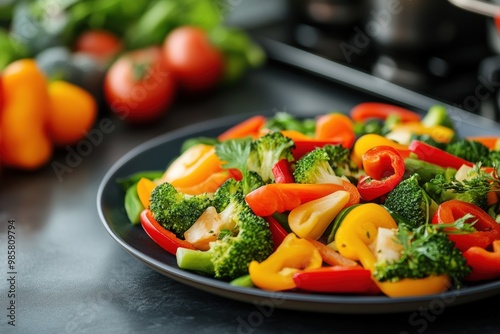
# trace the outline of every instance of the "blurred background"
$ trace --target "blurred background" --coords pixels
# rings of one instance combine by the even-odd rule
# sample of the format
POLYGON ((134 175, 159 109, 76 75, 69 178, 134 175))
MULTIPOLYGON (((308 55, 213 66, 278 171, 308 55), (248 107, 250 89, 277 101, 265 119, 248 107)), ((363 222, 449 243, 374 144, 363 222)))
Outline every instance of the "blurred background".
MULTIPOLYGON (((265 67, 266 62, 274 61, 396 101, 418 106, 418 101, 405 101, 402 91, 409 97, 414 92, 495 121, 500 121, 500 37, 498 19, 500 0, 272 0, 158 0, 146 1, 124 0, 0 0, 0 83, 4 82, 0 102, 4 109, 17 109, 8 102, 20 84, 11 85, 13 63, 21 59, 33 59, 45 78, 53 110, 49 113, 52 132, 50 140, 57 146, 73 145, 83 138, 83 133, 91 128, 99 116, 114 113, 126 122, 145 124, 157 120, 169 111, 177 100, 197 98, 213 94, 237 84, 252 70, 265 67), (184 26, 197 26, 203 30, 205 45, 189 34, 168 45, 167 40, 174 30, 184 26), (163 91, 144 90, 143 84, 149 80, 156 80, 152 68, 174 75, 175 83, 161 79, 163 91), (74 85, 90 94, 92 100, 66 85, 60 85, 60 81, 74 85), (137 50, 134 61, 119 65, 119 60, 137 50), (142 84, 126 79, 137 75, 142 65, 142 84), (72 104, 88 106, 71 114, 67 111, 72 104), (168 68, 158 67, 159 60, 167 63, 168 68), (149 47, 158 48, 153 52, 144 52, 149 47), (59 86, 51 87, 54 81, 59 81, 59 86), (66 124, 80 124, 70 128, 66 124)), ((7 121, 2 123, 0 134, 4 133, 4 146, 9 146, 8 137, 16 137, 7 121)), ((45 162, 41 156, 38 162, 29 161, 35 168, 45 162)))

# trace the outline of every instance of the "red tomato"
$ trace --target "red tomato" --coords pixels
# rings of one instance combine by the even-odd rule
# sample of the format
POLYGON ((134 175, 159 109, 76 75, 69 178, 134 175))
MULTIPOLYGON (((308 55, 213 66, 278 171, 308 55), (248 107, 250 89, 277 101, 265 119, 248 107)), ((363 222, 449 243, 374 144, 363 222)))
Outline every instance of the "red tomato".
POLYGON ((106 74, 104 81, 104 91, 106 99, 112 111, 119 115, 123 120, 133 123, 140 123, 149 122, 158 118, 165 113, 174 100, 176 87, 175 81, 170 71, 163 58, 160 47, 154 46, 128 52, 118 58, 111 66, 106 74))
POLYGON ((195 92, 205 91, 213 87, 218 83, 222 76, 223 70, 223 58, 222 53, 215 48, 210 42, 205 31, 200 28, 189 26, 182 26, 173 30, 166 38, 163 44, 163 50, 164 56, 180 86, 188 91, 195 92))
POLYGON ((107 31, 101 30, 90 30, 82 33, 77 39, 75 45, 75 51, 85 53, 95 57, 99 59, 108 60, 117 55, 122 50, 123 46, 121 40, 116 36, 112 33, 107 31))

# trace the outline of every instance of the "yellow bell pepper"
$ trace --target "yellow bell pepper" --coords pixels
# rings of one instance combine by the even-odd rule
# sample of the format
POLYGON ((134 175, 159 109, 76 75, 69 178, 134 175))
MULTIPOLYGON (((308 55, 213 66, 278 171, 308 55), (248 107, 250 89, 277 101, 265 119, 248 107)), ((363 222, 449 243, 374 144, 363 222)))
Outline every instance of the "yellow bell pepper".
POLYGON ((395 148, 401 155, 404 158, 408 157, 410 153, 408 149, 408 145, 401 144, 385 137, 377 134, 365 134, 359 138, 355 143, 353 149, 351 157, 358 165, 360 167, 362 167, 362 158, 363 154, 373 147, 380 146, 389 146, 395 148))
POLYGON ((413 134, 418 135, 429 135, 433 139, 441 143, 447 143, 451 141, 455 136, 455 132, 451 129, 447 127, 441 125, 427 126, 420 122, 410 122, 408 123, 400 123, 393 126, 391 130, 386 136, 389 139, 397 141, 402 144, 409 144, 411 140, 411 137, 413 134))
POLYGON ((296 288, 296 284, 293 279, 293 275, 304 270, 320 268, 322 265, 322 258, 319 252, 315 246, 307 240, 297 237, 294 233, 290 233, 285 238, 278 248, 265 260, 261 262, 252 261, 249 266, 249 271, 250 277, 254 285, 262 289, 272 291, 282 291, 296 288))
MULTIPOLYGON (((366 203, 358 206, 352 209, 346 216, 339 227, 335 235, 335 242, 340 254, 353 260, 361 262, 363 267, 373 272, 376 261, 376 257, 369 246, 376 240, 379 228, 396 229, 397 224, 387 210, 378 204, 370 203, 366 203)), ((382 292, 390 297, 401 297, 426 295, 439 293, 445 291, 449 288, 449 279, 447 275, 431 276, 420 279, 411 279, 407 278, 394 282, 381 282, 374 280, 382 292)))
POLYGON ((333 220, 349 201, 350 196, 347 191, 336 191, 331 194, 298 206, 289 213, 288 220, 290 229, 298 236, 302 238, 307 238, 316 240, 319 239, 333 220))

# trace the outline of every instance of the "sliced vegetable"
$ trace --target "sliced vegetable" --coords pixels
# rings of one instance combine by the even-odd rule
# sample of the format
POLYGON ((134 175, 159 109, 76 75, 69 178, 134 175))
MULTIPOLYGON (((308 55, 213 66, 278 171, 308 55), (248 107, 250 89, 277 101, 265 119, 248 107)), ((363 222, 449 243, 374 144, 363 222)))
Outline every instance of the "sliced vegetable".
POLYGON ((308 202, 300 205, 290 211, 288 218, 290 228, 298 237, 317 240, 321 237, 330 224, 338 214, 345 206, 349 200, 350 195, 347 191, 339 190, 328 195, 308 202))
POLYGON ((128 218, 131 223, 135 225, 140 223, 140 214, 145 208, 142 203, 138 195, 137 188, 137 184, 134 184, 128 188, 125 194, 124 203, 124 207, 128 218))
POLYGON ((254 137, 258 135, 260 130, 266 121, 265 117, 261 115, 255 115, 243 121, 232 127, 220 134, 217 138, 220 141, 224 141, 224 140, 241 138, 248 137, 254 137))
POLYGON ((273 166, 272 171, 275 181, 275 183, 293 183, 295 182, 292 170, 291 163, 286 159, 282 159, 279 161, 273 166))
POLYGON ((139 199, 141 203, 144 208, 149 208, 151 194, 157 184, 148 178, 142 177, 138 182, 136 188, 137 186, 137 192, 139 199))
POLYGON ((176 255, 177 250, 178 248, 195 249, 193 245, 186 241, 178 238, 174 233, 167 230, 158 223, 154 218, 151 212, 147 208, 141 212, 140 217, 140 221, 142 226, 144 230, 149 236, 154 241, 161 247, 171 254, 176 255))
MULTIPOLYGON (((381 206, 373 203, 367 203, 357 206, 348 213, 339 227, 335 236, 335 241, 339 251, 343 255, 353 260, 361 262, 363 268, 368 269, 373 273, 376 260, 376 256, 369 247, 377 238, 378 228, 397 229, 396 223, 388 211, 381 206)), ((449 289, 449 279, 447 275, 431 276, 420 279, 403 279, 396 282, 382 282, 376 281, 377 285, 383 293, 390 297, 420 296, 439 293, 449 289)))
POLYGON ((269 226, 272 236, 274 248, 275 250, 280 245, 289 233, 273 216, 266 216, 265 219, 269 224, 269 226))
POLYGON ((404 159, 409 156, 410 152, 407 145, 400 144, 377 134, 365 134, 359 138, 355 143, 353 149, 352 159, 361 167, 362 165, 362 155, 370 149, 377 146, 390 146, 396 149, 404 159))
POLYGON ((357 188, 363 200, 370 201, 388 193, 402 180, 405 170, 405 165, 400 153, 395 148, 388 146, 377 146, 370 149, 363 154, 362 159, 363 168, 367 175, 363 177, 358 181, 357 188))
POLYGON ((374 294, 379 290, 372 279, 370 270, 365 269, 360 266, 331 266, 314 269, 304 270, 293 275, 293 279, 298 289, 306 291, 330 293, 339 293, 358 294, 367 293, 374 294))
POLYGON ((247 194, 245 198, 247 202, 257 216, 269 216, 276 212, 283 212, 292 210, 300 205, 325 196, 339 190, 347 190, 351 195, 349 201, 346 205, 356 204, 359 200, 359 194, 356 188, 349 181, 344 181, 343 185, 329 184, 308 184, 286 183, 273 183, 262 186, 247 194))
POLYGON ((467 214, 473 215, 470 219, 466 220, 466 223, 472 223, 476 231, 468 233, 455 234, 451 233, 457 228, 447 228, 449 239, 455 243, 455 246, 463 252, 472 247, 476 247, 485 248, 491 244, 494 240, 500 239, 500 225, 486 212, 474 204, 454 199, 441 203, 432 219, 433 224, 453 223, 467 214))
POLYGON ((357 262, 350 259, 346 257, 341 255, 339 252, 317 240, 308 238, 307 240, 313 244, 318 250, 324 262, 332 266, 352 267, 359 266, 357 262))
POLYGON ((270 291, 282 291, 294 289, 297 286, 292 276, 298 272, 309 269, 320 268, 322 264, 322 259, 317 249, 307 240, 298 238, 295 234, 290 233, 283 241, 279 247, 265 260, 261 262, 252 261, 249 266, 249 273, 253 283, 259 288, 270 291))
POLYGON ((335 112, 319 116, 316 121, 315 139, 320 140, 334 140, 340 143, 343 147, 348 148, 352 147, 356 138, 355 134, 353 121, 345 114, 335 112))
POLYGON ((408 122, 406 123, 402 123, 396 124, 391 127, 391 131, 386 135, 386 138, 397 141, 403 144, 409 144, 413 135, 427 135, 434 140, 439 143, 448 143, 454 138, 455 134, 454 130, 442 125, 426 126, 419 122, 408 122))
POLYGON ((438 148, 417 140, 413 140, 410 144, 408 148, 409 150, 417 155, 419 159, 446 168, 450 167, 458 170, 462 165, 473 166, 472 163, 463 159, 438 148))
POLYGON ((465 279, 471 281, 479 281, 495 279, 500 277, 500 240, 494 240, 492 247, 492 251, 478 246, 474 246, 466 250, 463 255, 467 261, 467 263, 472 269, 472 273, 465 279))
POLYGON ((216 173, 222 170, 221 163, 216 154, 214 146, 200 143, 191 147, 174 160, 172 164, 167 168, 160 180, 162 182, 169 182, 175 187, 185 188, 197 185, 206 180, 214 173, 216 173))
POLYGON ((291 150, 295 160, 300 159, 304 155, 310 152, 316 148, 323 147, 327 145, 335 145, 342 144, 342 140, 338 138, 332 138, 334 139, 325 140, 303 139, 294 140, 295 147, 291 150))
POLYGON ((360 122, 365 121, 371 118, 376 118, 384 120, 391 116, 397 116, 401 122, 417 122, 421 120, 421 116, 417 113, 407 109, 395 105, 383 103, 371 102, 367 102, 365 103, 361 103, 352 108, 350 112, 350 115, 355 122, 360 122))

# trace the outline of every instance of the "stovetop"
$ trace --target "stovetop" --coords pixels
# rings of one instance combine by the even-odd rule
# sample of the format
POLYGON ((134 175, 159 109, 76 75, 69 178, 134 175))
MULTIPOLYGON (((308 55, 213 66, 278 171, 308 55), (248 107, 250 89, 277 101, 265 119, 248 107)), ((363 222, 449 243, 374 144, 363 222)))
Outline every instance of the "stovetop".
POLYGON ((446 48, 427 53, 417 54, 410 52, 389 52, 375 43, 359 24, 335 27, 312 23, 295 18, 259 28, 254 33, 267 50, 271 59, 275 59, 331 79, 358 86, 362 89, 373 90, 377 89, 382 90, 381 81, 391 84, 385 91, 379 91, 380 95, 389 94, 389 98, 400 99, 403 91, 409 95, 414 92, 470 112, 481 115, 496 121, 500 121, 500 114, 498 104, 498 89, 500 82, 490 75, 490 69, 500 68, 499 56, 493 49, 489 40, 487 22, 477 21, 468 23, 475 37, 466 39, 466 43, 453 45, 453 48, 446 48), (363 87, 363 83, 349 82, 355 77, 361 81, 370 82, 375 87, 363 87), (323 62, 322 68, 318 68, 318 61, 323 62))

